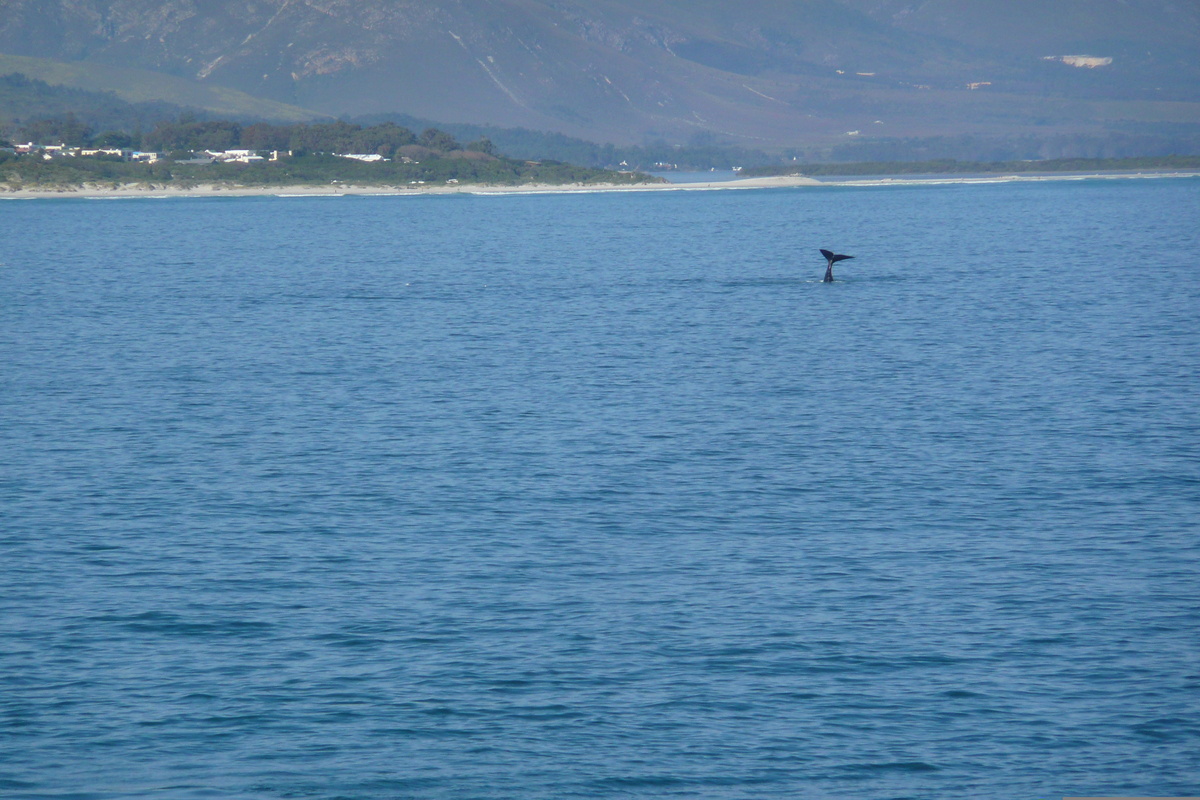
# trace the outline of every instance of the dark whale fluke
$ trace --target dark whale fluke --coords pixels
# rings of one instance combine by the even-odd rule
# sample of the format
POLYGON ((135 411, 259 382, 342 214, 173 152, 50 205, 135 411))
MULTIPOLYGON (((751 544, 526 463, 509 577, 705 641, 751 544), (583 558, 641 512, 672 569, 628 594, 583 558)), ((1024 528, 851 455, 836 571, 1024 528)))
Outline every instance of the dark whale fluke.
POLYGON ((827 259, 827 270, 823 280, 826 282, 834 282, 832 269, 835 262, 854 258, 854 256, 837 254, 825 249, 820 249, 821 254, 827 259))

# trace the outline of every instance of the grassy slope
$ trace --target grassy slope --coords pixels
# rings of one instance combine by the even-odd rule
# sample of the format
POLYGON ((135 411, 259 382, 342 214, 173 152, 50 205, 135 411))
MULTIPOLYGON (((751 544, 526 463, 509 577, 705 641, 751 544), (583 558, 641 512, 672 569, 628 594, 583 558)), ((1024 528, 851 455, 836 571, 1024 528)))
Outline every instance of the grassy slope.
POLYGON ((126 102, 135 103, 157 100, 204 109, 220 114, 242 118, 251 117, 283 122, 301 122, 325 116, 299 107, 253 97, 243 92, 219 86, 203 84, 154 72, 91 63, 73 62, 0 54, 0 74, 19 73, 53 84, 95 91, 111 91, 126 102))

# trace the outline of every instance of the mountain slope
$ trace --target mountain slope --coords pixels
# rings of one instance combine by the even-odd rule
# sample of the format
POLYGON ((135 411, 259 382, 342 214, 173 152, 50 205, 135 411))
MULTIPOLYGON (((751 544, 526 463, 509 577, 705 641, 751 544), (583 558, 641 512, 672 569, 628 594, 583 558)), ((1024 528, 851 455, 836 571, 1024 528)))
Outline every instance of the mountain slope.
POLYGON ((277 121, 305 121, 321 115, 315 112, 278 102, 255 97, 230 87, 200 82, 157 72, 127 68, 92 62, 69 62, 0 53, 0 75, 17 73, 53 84, 90 91, 109 91, 127 103, 141 103, 166 100, 175 105, 191 107, 237 118, 256 118, 277 121))
POLYGON ((1049 4, 1020 0, 745 0, 737 5, 718 0, 256 0, 5 0, 0 23, 0 51, 106 65, 129 65, 335 114, 403 112, 441 120, 524 126, 625 143, 659 137, 682 142, 697 134, 719 134, 745 145, 786 145, 860 135, 921 136, 956 133, 1043 134, 1102 129, 1117 123, 1200 123, 1200 12, 1194 4, 1136 0, 1067 0, 1049 4), (1052 58, 1075 54, 1113 60, 1085 69, 1052 58))

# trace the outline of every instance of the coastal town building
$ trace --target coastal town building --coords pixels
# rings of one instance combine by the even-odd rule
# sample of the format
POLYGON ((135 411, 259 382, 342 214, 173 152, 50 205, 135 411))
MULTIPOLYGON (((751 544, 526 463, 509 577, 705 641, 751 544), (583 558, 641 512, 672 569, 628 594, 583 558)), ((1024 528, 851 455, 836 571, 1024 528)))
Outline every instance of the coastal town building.
POLYGON ((219 151, 205 150, 205 154, 217 161, 222 162, 250 163, 267 160, 262 156, 258 155, 256 151, 245 149, 234 149, 230 150, 219 151))
POLYGON ((338 157, 357 160, 370 163, 391 160, 385 158, 381 155, 377 154, 334 154, 338 157))

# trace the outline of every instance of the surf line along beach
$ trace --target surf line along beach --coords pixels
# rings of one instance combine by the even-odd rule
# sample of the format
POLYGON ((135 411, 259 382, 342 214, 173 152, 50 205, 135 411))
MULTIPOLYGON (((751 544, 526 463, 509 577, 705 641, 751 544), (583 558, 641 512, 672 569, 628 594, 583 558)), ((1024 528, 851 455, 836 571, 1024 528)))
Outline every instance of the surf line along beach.
POLYGON ((457 194, 492 195, 609 192, 703 191, 810 187, 901 186, 1080 180, 1200 177, 1200 172, 1113 172, 1109 173, 1052 173, 1003 175, 874 177, 819 180, 804 176, 759 177, 719 181, 682 183, 650 182, 635 184, 528 184, 510 185, 454 184, 410 185, 403 186, 354 184, 259 186, 204 184, 185 188, 169 185, 124 184, 116 187, 87 185, 6 189, 0 186, 0 199, 25 199, 54 197, 103 198, 139 197, 148 198, 264 196, 297 197, 372 195, 377 196, 411 196, 457 194))

